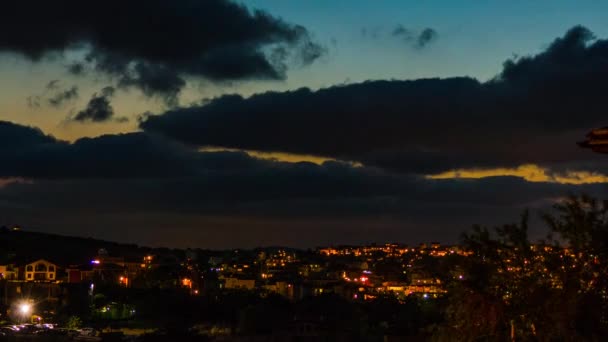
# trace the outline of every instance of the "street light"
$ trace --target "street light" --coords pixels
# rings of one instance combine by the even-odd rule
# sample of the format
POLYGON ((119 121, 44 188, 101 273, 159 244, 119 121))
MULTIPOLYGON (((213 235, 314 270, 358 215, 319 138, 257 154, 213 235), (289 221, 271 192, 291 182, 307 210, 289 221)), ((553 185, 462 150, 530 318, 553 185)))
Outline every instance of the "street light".
POLYGON ((25 316, 31 312, 31 305, 28 303, 23 303, 19 305, 19 310, 21 314, 25 316))

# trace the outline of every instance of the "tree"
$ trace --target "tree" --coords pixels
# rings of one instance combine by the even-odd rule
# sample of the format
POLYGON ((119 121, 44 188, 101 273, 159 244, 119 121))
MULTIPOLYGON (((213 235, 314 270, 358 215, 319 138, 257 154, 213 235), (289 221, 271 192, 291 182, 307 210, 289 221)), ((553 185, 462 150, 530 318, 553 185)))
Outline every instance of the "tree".
POLYGON ((553 206, 553 213, 546 213, 541 215, 553 234, 558 236, 551 241, 557 246, 565 245, 565 251, 562 264, 558 271, 565 294, 575 299, 574 327, 580 336, 589 339, 594 339, 608 334, 608 200, 599 200, 586 195, 576 196, 571 195, 563 201, 553 206))
POLYGON ((519 223, 502 225, 493 229, 477 226, 462 236, 462 243, 472 254, 459 266, 466 272, 463 280, 455 279, 450 285, 448 304, 444 313, 446 323, 440 326, 434 337, 438 340, 585 340, 597 340, 608 333, 607 325, 608 245, 608 201, 599 201, 583 195, 579 197, 572 196, 554 206, 551 212, 541 214, 550 232, 550 244, 531 244, 528 237, 528 211, 524 212, 519 223))
POLYGON ((492 232, 486 227, 474 226, 472 232, 463 234, 461 243, 472 253, 461 267, 465 270, 465 278, 451 284, 449 304, 446 310, 446 319, 449 325, 443 331, 444 335, 453 337, 457 335, 460 340, 501 340, 507 336, 524 335, 535 335, 536 323, 526 310, 534 288, 545 287, 546 283, 542 282, 537 271, 542 268, 535 264, 535 259, 527 236, 528 226, 528 212, 524 212, 519 224, 509 224, 497 227, 492 232))
POLYGON ((82 327, 82 320, 77 316, 70 316, 67 321, 66 324, 66 328, 70 330, 76 330, 82 327))

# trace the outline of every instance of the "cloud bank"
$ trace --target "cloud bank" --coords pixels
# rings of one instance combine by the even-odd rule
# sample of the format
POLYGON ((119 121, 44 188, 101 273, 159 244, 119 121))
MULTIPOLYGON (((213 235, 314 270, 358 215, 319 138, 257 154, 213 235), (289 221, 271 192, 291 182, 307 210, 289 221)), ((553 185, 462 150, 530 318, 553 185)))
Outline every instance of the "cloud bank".
POLYGON ((324 48, 315 42, 305 27, 289 23, 262 10, 252 10, 238 3, 227 0, 183 0, 171 1, 161 0, 105 1, 91 8, 76 0, 68 0, 57 3, 35 0, 26 0, 6 3, 0 13, 0 31, 12 33, 0 36, 0 52, 16 53, 32 61, 42 61, 47 57, 60 58, 70 51, 84 51, 84 58, 70 63, 67 69, 75 75, 83 75, 87 69, 116 78, 120 87, 136 87, 146 95, 159 97, 174 105, 178 94, 185 85, 188 78, 205 79, 215 82, 261 79, 285 80, 287 68, 297 62, 308 66, 324 53, 324 48))
MULTIPOLYGON (((266 243, 307 247, 336 241, 354 243, 381 241, 404 241, 412 243, 443 238, 445 242, 455 242, 460 233, 474 223, 491 224, 509 222, 524 208, 545 209, 567 193, 584 192, 600 197, 605 194, 608 160, 575 145, 590 128, 605 125, 604 85, 608 70, 608 41, 594 38, 589 29, 574 27, 538 54, 507 60, 498 76, 487 82, 466 78, 372 81, 317 90, 303 89, 285 92, 269 92, 245 98, 238 95, 225 95, 195 106, 175 108, 164 113, 142 117, 139 132, 106 135, 69 142, 59 140, 38 129, 9 122, 0 122, 0 214, 25 226, 39 226, 56 231, 124 240, 127 233, 145 243, 211 247, 253 246, 266 243), (286 157, 285 153, 313 155, 314 163, 286 157)), ((81 114, 83 122, 100 122, 117 119, 109 108, 112 92, 109 88, 95 95, 81 114)), ((545 235, 533 226, 531 235, 535 238, 545 235)), ((35 59, 37 49, 28 53, 35 59)))
POLYGON ((606 172, 606 165, 593 154, 580 150, 575 143, 592 127, 605 125, 605 96, 603 86, 608 75, 608 40, 594 39, 590 31, 582 27, 574 27, 539 54, 506 61, 502 70, 493 80, 483 82, 470 78, 422 79, 407 81, 373 81, 331 87, 314 91, 305 88, 286 92, 269 92, 245 98, 238 95, 226 95, 199 106, 176 108, 161 114, 145 117, 139 125, 143 130, 158 133, 189 144, 269 151, 278 151, 318 155, 356 161, 368 165, 409 173, 430 174, 465 168, 516 167, 527 163, 566 170, 576 163, 585 169, 606 172))

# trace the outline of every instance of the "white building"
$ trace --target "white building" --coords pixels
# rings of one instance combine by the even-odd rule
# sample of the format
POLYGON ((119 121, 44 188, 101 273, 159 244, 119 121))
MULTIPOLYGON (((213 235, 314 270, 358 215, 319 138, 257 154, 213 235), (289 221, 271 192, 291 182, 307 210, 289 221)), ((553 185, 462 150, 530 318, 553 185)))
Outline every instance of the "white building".
POLYGON ((40 259, 25 266, 25 281, 55 281, 57 273, 57 266, 49 261, 42 259, 40 259))

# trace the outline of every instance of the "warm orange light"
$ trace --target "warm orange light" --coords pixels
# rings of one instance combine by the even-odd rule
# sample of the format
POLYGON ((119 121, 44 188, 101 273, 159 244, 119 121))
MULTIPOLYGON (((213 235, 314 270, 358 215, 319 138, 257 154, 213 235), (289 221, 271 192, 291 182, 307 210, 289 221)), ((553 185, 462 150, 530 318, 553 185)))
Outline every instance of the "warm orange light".
POLYGON ((519 177, 529 182, 543 182, 578 185, 583 184, 604 183, 608 183, 608 176, 600 173, 593 172, 572 170, 564 172, 552 172, 549 168, 544 168, 534 164, 527 164, 512 168, 471 169, 459 169, 448 171, 442 173, 425 176, 429 179, 476 179, 499 176, 510 176, 519 177))
MULTIPOLYGON (((272 160, 291 163, 307 162, 321 165, 325 162, 330 161, 337 161, 333 158, 313 155, 298 154, 279 152, 267 152, 255 150, 244 150, 231 148, 217 147, 204 147, 199 150, 205 152, 232 151, 242 151, 255 158, 261 159, 272 160)), ((354 167, 361 167, 362 163, 351 161, 342 161, 350 164, 354 167)))

